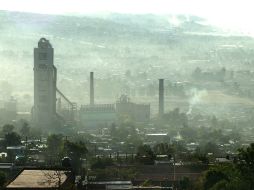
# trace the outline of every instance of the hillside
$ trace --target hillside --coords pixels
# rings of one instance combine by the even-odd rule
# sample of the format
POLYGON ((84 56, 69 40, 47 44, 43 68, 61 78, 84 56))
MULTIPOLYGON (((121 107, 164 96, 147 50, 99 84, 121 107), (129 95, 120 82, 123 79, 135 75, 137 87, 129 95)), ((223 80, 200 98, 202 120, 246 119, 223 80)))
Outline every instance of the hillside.
MULTIPOLYGON (((112 13, 104 15, 71 16, 49 15, 26 13, 0 11, 0 49, 1 71, 5 71, 0 76, 0 81, 4 81, 3 86, 9 85, 12 93, 1 93, 2 100, 11 94, 17 97, 26 95, 33 96, 33 49, 41 37, 45 37, 49 39, 55 49, 55 63, 58 69, 58 85, 66 95, 77 101, 86 101, 87 95, 87 80, 89 72, 92 70, 96 72, 96 78, 101 80, 97 87, 98 91, 98 96, 106 96, 113 99, 125 90, 124 80, 123 76, 127 70, 131 71, 132 75, 138 75, 144 73, 149 80, 147 81, 138 80, 128 85, 134 88, 144 85, 151 80, 156 80, 160 77, 164 77, 173 81, 182 80, 186 80, 197 66, 210 69, 225 66, 228 68, 237 68, 242 67, 242 61, 247 57, 252 60, 253 58, 252 49, 254 42, 252 38, 241 36, 230 36, 216 28, 208 25, 204 19, 195 16, 171 15, 127 15, 112 13), (240 57, 233 62, 223 55, 224 62, 218 61, 217 55, 222 46, 234 44, 236 48, 232 50, 240 57), (107 86, 114 87, 109 91, 103 91, 107 86), (107 78, 109 84, 105 84, 104 78, 107 78), (85 89, 81 93, 80 89, 85 89)), ((249 68, 254 66, 248 65, 249 68)))

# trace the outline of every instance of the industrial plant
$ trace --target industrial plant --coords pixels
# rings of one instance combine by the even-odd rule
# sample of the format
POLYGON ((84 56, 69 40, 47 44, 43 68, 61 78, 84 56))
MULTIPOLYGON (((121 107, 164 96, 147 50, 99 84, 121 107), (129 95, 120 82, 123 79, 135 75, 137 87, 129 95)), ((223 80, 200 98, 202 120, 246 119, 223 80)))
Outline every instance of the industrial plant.
MULTIPOLYGON (((35 126, 44 129, 49 129, 53 127, 62 126, 68 124, 78 123, 82 126, 87 127, 107 127, 118 122, 120 117, 128 117, 135 122, 144 123, 148 123, 150 120, 150 104, 139 104, 132 102, 128 96, 124 94, 120 96, 118 100, 114 103, 104 104, 96 104, 94 82, 95 84, 94 72, 90 72, 90 105, 82 105, 78 108, 77 104, 69 100, 57 87, 57 69, 54 64, 54 49, 48 40, 44 38, 41 38, 38 43, 38 47, 34 48, 34 105, 32 109, 32 121, 35 126)), ((163 91, 163 79, 160 79, 159 92, 159 114, 162 115, 164 107, 163 98, 164 98, 163 91)))
POLYGON ((74 117, 76 109, 76 104, 71 102, 57 87, 57 69, 54 65, 54 50, 52 46, 49 41, 44 38, 41 38, 38 43, 38 47, 34 49, 34 106, 32 110, 32 120, 35 126, 37 126, 43 129, 49 129, 55 126, 63 124, 67 122, 74 122, 74 117), (62 107, 62 98, 68 105, 67 109, 62 107), (59 98, 56 97, 59 96, 59 98))

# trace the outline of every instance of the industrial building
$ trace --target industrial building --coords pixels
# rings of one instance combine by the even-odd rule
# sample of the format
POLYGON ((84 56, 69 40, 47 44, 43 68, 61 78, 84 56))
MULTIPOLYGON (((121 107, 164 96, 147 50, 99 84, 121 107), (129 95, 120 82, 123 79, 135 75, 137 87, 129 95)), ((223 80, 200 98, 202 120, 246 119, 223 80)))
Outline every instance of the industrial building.
POLYGON ((150 118, 150 104, 138 104, 131 102, 127 95, 122 95, 116 103, 110 104, 95 104, 94 97, 94 74, 92 71, 90 74, 90 105, 82 105, 80 109, 79 114, 80 121, 82 126, 91 127, 107 127, 113 124, 113 123, 117 123, 119 118, 122 116, 126 116, 130 117, 133 121, 138 122, 149 122, 150 118))
POLYGON ((75 104, 68 100, 64 95, 57 87, 57 70, 54 64, 54 50, 51 45, 49 41, 44 38, 41 38, 38 43, 38 47, 34 48, 34 106, 32 110, 32 117, 34 125, 43 128, 49 128, 53 126, 60 125, 74 119, 74 112, 76 108, 76 104, 75 104), (58 99, 60 101, 58 104, 61 109, 61 107, 61 98, 67 102, 68 106, 68 113, 66 114, 66 111, 60 110, 57 111, 56 107, 58 99), (57 95, 61 97, 57 99, 57 95), (65 115, 61 115, 64 113, 65 115))
POLYGON ((96 104, 94 98, 94 73, 90 72, 90 104, 81 106, 79 112, 77 109, 77 104, 70 101, 57 87, 57 69, 54 65, 54 50, 49 41, 44 38, 41 38, 38 43, 38 47, 34 48, 34 106, 32 110, 32 116, 33 124, 41 128, 48 128, 75 122, 79 119, 81 126, 92 127, 100 126, 105 127, 117 122, 119 117, 126 115, 136 122, 149 122, 150 118, 150 104, 138 104, 131 102, 129 98, 125 95, 122 95, 116 103, 108 104, 96 104))
POLYGON ((79 119, 82 126, 91 127, 99 127, 99 126, 103 127, 111 125, 111 124, 116 122, 117 118, 116 119, 116 114, 115 105, 113 104, 95 104, 94 99, 94 73, 92 72, 90 72, 90 104, 88 105, 81 105, 81 107, 79 113, 79 119))
POLYGON ((109 126, 117 121, 115 105, 113 104, 99 104, 97 105, 92 105, 94 106, 86 105, 82 105, 80 109, 79 115, 80 121, 83 126, 92 127, 105 127, 109 126))
POLYGON ((116 103, 116 111, 118 116, 125 115, 129 116, 132 120, 136 122, 140 122, 144 123, 149 122, 150 118, 150 104, 138 104, 131 102, 129 97, 126 95, 122 95, 116 103))
POLYGON ((48 40, 42 37, 38 43, 38 47, 34 49, 34 99, 33 116, 33 120, 36 125, 41 127, 52 126, 57 117, 56 116, 56 92, 57 70, 54 64, 54 50, 48 40))

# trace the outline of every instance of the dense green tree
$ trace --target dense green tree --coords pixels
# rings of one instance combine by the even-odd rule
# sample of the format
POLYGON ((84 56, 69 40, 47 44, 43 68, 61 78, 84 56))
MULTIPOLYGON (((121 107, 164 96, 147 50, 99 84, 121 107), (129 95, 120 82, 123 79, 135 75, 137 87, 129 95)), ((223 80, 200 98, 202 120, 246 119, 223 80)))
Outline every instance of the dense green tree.
POLYGON ((212 153, 215 155, 218 155, 219 156, 221 151, 219 149, 218 145, 216 145, 216 144, 212 142, 209 142, 205 144, 201 147, 201 152, 205 154, 212 153))
POLYGON ((76 172, 79 172, 82 164, 82 158, 86 155, 88 151, 85 144, 84 143, 80 141, 78 142, 74 142, 66 141, 65 144, 65 148, 67 149, 67 153, 70 158, 72 159, 72 163, 74 168, 76 172))
POLYGON ((199 189, 208 190, 253 190, 254 188, 254 143, 249 146, 250 147, 244 148, 246 149, 242 148, 239 150, 238 159, 232 164, 228 164, 216 165, 208 170, 205 174, 201 183, 203 187, 199 189))
POLYGON ((97 159, 93 160, 92 159, 91 169, 104 169, 108 166, 113 166, 114 164, 113 159, 109 158, 102 158, 98 157, 97 159))
POLYGON ((149 145, 142 145, 138 147, 136 158, 138 162, 145 164, 154 164, 154 159, 155 161, 156 156, 149 145))
POLYGON ((244 179, 246 179, 250 185, 251 189, 254 189, 254 143, 253 143, 248 147, 246 149, 242 148, 239 151, 239 162, 237 163, 237 167, 239 170, 244 179))
POLYGON ((48 135, 47 142, 47 147, 48 159, 53 160, 59 160, 61 156, 61 154, 63 151, 64 144, 63 137, 61 134, 53 134, 49 136, 48 135))
POLYGON ((2 132, 5 134, 13 132, 13 131, 15 127, 13 125, 9 124, 5 124, 2 129, 2 132))
POLYGON ((179 186, 181 190, 191 190, 193 185, 192 184, 192 183, 188 177, 182 177, 184 178, 179 181, 179 186))
POLYGON ((206 179, 204 183, 204 189, 208 189, 207 190, 211 188, 217 183, 223 180, 228 180, 228 178, 226 174, 222 171, 220 169, 214 168, 216 169, 211 169, 208 171, 207 172, 205 178, 206 179))
POLYGON ((221 165, 218 165, 211 168, 207 171, 204 177, 203 182, 203 190, 252 190, 251 186, 250 188, 250 183, 243 177, 237 168, 234 164, 225 164, 221 165))
POLYGON ((6 183, 6 174, 2 171, 0 171, 0 188, 1 190, 3 186, 4 188, 4 184, 6 183))
POLYGON ((21 145, 21 136, 15 132, 11 132, 4 135, 6 136, 4 138, 5 146, 16 146, 21 145))
POLYGON ((29 136, 30 130, 30 128, 27 122, 24 122, 20 130, 21 137, 22 136, 24 137, 29 136))
POLYGON ((155 154, 166 155, 167 155, 169 159, 172 157, 175 152, 175 148, 172 144, 162 143, 158 143, 160 144, 156 144, 153 149, 155 154))
POLYGON ((47 144, 48 150, 55 151, 61 149, 63 145, 63 135, 59 134, 53 134, 49 136, 48 136, 47 140, 47 144))
POLYGON ((204 164, 209 164, 209 159, 206 154, 198 154, 197 156, 198 160, 202 162, 204 164))

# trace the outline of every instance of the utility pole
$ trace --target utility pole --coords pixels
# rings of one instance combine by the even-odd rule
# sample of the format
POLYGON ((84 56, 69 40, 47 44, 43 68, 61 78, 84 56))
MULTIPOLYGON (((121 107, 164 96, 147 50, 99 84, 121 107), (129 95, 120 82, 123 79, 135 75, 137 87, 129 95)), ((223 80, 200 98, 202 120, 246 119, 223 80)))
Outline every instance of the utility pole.
POLYGON ((176 189, 177 190, 177 188, 175 188, 176 175, 175 174, 175 155, 174 153, 174 157, 173 160, 174 158, 173 167, 173 189, 176 189))

